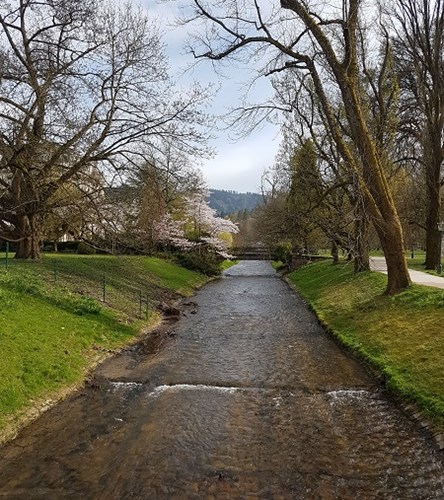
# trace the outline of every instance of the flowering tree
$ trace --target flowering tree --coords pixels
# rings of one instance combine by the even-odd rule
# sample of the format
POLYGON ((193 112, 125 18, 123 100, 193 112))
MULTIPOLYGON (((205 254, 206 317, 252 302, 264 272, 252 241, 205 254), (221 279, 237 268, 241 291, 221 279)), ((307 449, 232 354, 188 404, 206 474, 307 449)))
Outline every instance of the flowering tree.
POLYGON ((185 238, 183 227, 186 221, 181 220, 174 220, 170 213, 166 212, 160 220, 154 223, 154 227, 157 235, 157 239, 159 242, 169 244, 181 250, 188 251, 195 247, 195 243, 185 238))
POLYGON ((188 251, 194 249, 206 247, 214 251, 221 256, 225 258, 231 258, 227 252, 228 246, 227 238, 222 237, 225 234, 234 234, 239 231, 237 225, 231 221, 217 216, 215 210, 210 207, 207 200, 208 192, 204 189, 192 195, 186 196, 183 201, 183 207, 182 211, 176 210, 174 214, 167 212, 163 217, 156 225, 157 238, 159 242, 167 243, 182 250, 188 251))
POLYGON ((238 233, 238 226, 231 221, 217 216, 215 210, 210 207, 207 200, 209 195, 208 190, 204 190, 190 196, 186 197, 184 201, 185 205, 185 216, 192 225, 195 236, 199 239, 206 236, 217 237, 217 235, 224 232, 227 233, 238 233))

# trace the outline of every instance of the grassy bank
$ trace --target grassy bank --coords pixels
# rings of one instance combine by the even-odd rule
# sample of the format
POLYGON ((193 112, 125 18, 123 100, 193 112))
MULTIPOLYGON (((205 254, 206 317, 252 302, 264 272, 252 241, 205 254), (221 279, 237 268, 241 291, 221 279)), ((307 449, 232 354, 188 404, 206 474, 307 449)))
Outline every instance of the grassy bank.
POLYGON ((2 355, 0 366, 0 440, 5 439, 24 421, 50 400, 59 397, 69 389, 81 383, 90 367, 107 353, 133 341, 141 331, 153 325, 159 318, 155 306, 161 302, 169 302, 183 295, 190 295, 194 289, 208 279, 203 275, 180 267, 172 262, 156 258, 133 256, 129 257, 62 255, 46 255, 40 263, 10 261, 8 268, 0 268, 0 351, 2 355))
POLYGON ((342 342, 372 362, 384 376, 388 386, 406 398, 417 403, 426 414, 442 426, 444 422, 444 332, 444 291, 415 285, 399 295, 392 297, 382 295, 386 285, 386 277, 382 274, 369 272, 358 275, 353 274, 351 266, 344 264, 334 266, 329 262, 318 262, 300 269, 289 275, 290 280, 315 310, 320 318, 342 342))

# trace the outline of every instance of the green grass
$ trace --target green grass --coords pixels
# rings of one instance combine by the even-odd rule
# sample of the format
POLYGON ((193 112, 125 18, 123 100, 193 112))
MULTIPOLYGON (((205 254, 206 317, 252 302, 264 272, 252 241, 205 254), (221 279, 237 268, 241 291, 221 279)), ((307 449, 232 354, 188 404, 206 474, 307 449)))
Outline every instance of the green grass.
MULTIPOLYGON (((201 285, 205 282, 207 278, 201 274, 181 267, 171 261, 158 258, 152 257, 150 258, 142 258, 141 260, 144 270, 150 273, 158 278, 158 283, 162 287, 181 294, 182 295, 190 295, 196 287, 201 285)), ((134 257, 130 257, 130 259, 134 259, 134 257)))
POLYGON ((190 295, 194 289, 208 280, 204 275, 182 268, 170 261, 151 257, 133 256, 61 255, 45 255, 40 263, 11 261, 8 270, 0 267, 0 351, 2 355, 0 366, 0 441, 8 436, 26 418, 33 406, 47 399, 56 398, 69 387, 81 383, 92 364, 108 350, 120 347, 134 340, 142 329, 152 325, 158 317, 154 307, 161 301, 169 301, 184 295, 190 295), (104 278, 105 282, 105 302, 103 295, 104 278), (140 310, 140 295, 144 300, 140 310))
POLYGON ((62 254, 45 254, 40 263, 30 262, 21 262, 13 259, 9 261, 9 272, 13 275, 24 275, 41 278, 49 288, 63 287, 75 294, 93 298, 102 303, 104 298, 107 306, 117 311, 124 317, 129 320, 139 315, 140 305, 140 297, 152 307, 161 300, 169 299, 175 295, 190 295, 195 287, 199 286, 205 282, 207 278, 203 275, 183 268, 168 260, 152 257, 132 256, 90 255, 62 254))
POLYGON ((81 316, 73 312, 69 312, 38 297, 31 296, 26 293, 14 292, 9 294, 2 289, 2 295, 7 295, 8 305, 0 310, 0 344, 3 355, 0 367, 0 429, 13 417, 25 409, 31 400, 50 396, 56 391, 68 385, 73 384, 83 377, 93 356, 94 348, 112 349, 121 346, 137 333, 137 325, 121 325, 110 312, 104 311, 94 314, 81 316))
POLYGON ((350 265, 333 265, 329 262, 319 262, 306 266, 288 276, 306 300, 313 306, 319 317, 343 343, 357 351, 376 366, 385 377, 388 386, 406 398, 417 403, 430 416, 442 425, 444 424, 444 330, 442 326, 444 322, 444 291, 417 285, 413 285, 407 290, 393 297, 383 296, 387 278, 382 274, 370 272, 354 275, 350 265))
POLYGON ((226 260, 221 263, 221 270, 223 271, 230 268, 231 267, 239 263, 239 260, 226 260))

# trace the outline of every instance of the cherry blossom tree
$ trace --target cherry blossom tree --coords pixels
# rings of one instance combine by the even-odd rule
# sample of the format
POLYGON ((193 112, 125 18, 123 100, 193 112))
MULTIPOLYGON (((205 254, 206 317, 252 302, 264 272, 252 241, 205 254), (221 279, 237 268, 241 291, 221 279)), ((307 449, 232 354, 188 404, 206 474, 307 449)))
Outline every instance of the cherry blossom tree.
POLYGON ((177 209, 174 213, 166 212, 160 221, 155 224, 157 236, 157 240, 162 243, 166 243, 181 250, 187 251, 205 248, 209 249, 224 258, 232 257, 227 253, 228 247, 228 240, 222 236, 225 234, 234 234, 239 231, 238 226, 231 221, 217 216, 216 211, 208 205, 208 190, 201 190, 198 192, 184 197, 183 202, 183 206, 181 210, 177 209))
POLYGON ((202 190, 190 196, 186 197, 184 201, 185 205, 185 213, 188 219, 193 225, 193 229, 198 239, 200 237, 208 235, 213 237, 222 232, 231 233, 238 233, 238 227, 232 221, 217 216, 216 211, 209 206, 208 200, 209 194, 208 190, 202 190))
POLYGON ((168 244, 180 250, 189 251, 195 247, 196 243, 186 238, 184 232, 184 228, 185 220, 175 220, 169 212, 166 212, 160 220, 155 222, 154 225, 158 242, 168 244))

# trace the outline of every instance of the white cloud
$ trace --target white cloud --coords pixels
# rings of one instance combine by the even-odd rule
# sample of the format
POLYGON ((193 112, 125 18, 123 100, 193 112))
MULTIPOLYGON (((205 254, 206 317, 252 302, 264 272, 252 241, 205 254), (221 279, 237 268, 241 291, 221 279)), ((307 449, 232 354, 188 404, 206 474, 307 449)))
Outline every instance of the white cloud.
MULTIPOLYGON (((244 68, 225 65, 223 72, 227 78, 222 78, 214 72, 211 62, 203 61, 190 71, 183 73, 184 69, 194 63, 192 56, 183 52, 189 26, 174 27, 175 21, 180 15, 180 2, 164 2, 153 0, 132 0, 147 9, 148 13, 158 19, 165 35, 172 77, 183 87, 196 81, 203 85, 212 84, 220 87, 210 106, 210 112, 219 115, 226 113, 229 109, 240 105, 243 94, 242 88, 254 75, 254 68, 244 68)), ((247 191, 259 191, 261 178, 264 169, 273 165, 279 144, 279 131, 276 126, 268 125, 261 130, 257 131, 248 137, 233 144, 229 142, 228 133, 218 132, 218 139, 212 143, 217 151, 217 156, 213 159, 205 162, 202 169, 210 187, 222 189, 230 189, 242 192, 247 191)), ((260 80, 249 92, 250 100, 258 101, 267 99, 271 92, 270 83, 265 80, 260 80)))
POLYGON ((269 126, 245 139, 231 145, 226 138, 219 138, 216 145, 218 155, 213 159, 206 162, 202 168, 205 177, 209 186, 213 188, 235 190, 241 192, 259 192, 262 173, 267 168, 273 165, 279 144, 276 127, 269 126))

